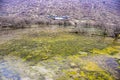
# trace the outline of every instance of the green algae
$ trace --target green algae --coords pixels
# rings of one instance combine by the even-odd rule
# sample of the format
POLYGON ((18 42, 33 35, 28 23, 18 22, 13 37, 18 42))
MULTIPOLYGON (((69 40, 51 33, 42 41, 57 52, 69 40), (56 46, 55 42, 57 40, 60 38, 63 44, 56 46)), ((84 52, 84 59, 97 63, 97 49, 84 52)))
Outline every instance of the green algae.
POLYGON ((103 43, 104 42, 100 42, 98 38, 91 37, 87 37, 74 34, 65 32, 51 33, 47 32, 39 32, 41 33, 27 34, 21 39, 17 40, 13 40, 9 42, 2 45, 0 45, 0 55, 9 55, 18 56, 24 59, 25 60, 32 61, 36 61, 45 60, 52 57, 57 55, 66 56, 78 54, 79 55, 84 55, 84 53, 86 53, 85 56, 89 55, 93 53, 95 53, 96 54, 105 52, 107 54, 113 54, 118 52, 118 50, 114 49, 110 47, 111 48, 106 48, 110 43, 107 42, 107 41, 103 43), (102 49, 103 49, 103 51, 99 51, 102 49))

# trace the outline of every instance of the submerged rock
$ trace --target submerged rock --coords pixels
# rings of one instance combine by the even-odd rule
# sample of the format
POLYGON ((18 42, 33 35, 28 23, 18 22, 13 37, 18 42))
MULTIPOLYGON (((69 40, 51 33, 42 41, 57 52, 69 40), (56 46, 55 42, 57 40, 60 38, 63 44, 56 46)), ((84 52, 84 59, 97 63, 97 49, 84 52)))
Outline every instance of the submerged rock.
POLYGON ((85 52, 80 51, 79 54, 82 55, 87 56, 88 54, 89 53, 85 52))
POLYGON ((10 67, 9 66, 6 61, 1 61, 0 64, 0 80, 10 80, 8 79, 13 80, 21 80, 20 76, 15 70, 10 67))
POLYGON ((70 63, 70 67, 73 68, 79 67, 78 66, 78 65, 74 63, 70 63))

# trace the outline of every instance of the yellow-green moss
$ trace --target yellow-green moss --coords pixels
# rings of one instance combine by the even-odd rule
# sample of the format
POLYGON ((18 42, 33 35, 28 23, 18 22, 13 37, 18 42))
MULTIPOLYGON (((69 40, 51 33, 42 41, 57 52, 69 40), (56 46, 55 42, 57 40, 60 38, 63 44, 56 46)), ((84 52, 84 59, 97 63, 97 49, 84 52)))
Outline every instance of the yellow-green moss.
MULTIPOLYGON (((113 54, 117 52, 117 50, 111 47, 105 48, 106 47, 109 45, 108 42, 103 42, 105 43, 99 42, 99 39, 92 37, 87 37, 74 34, 65 32, 52 32, 54 33, 48 32, 42 32, 40 33, 31 33, 26 35, 21 39, 17 40, 13 40, 8 43, 1 45, 0 46, 0 55, 9 55, 18 56, 24 59, 24 60, 28 60, 35 61, 45 60, 54 56, 59 55, 64 57, 65 56, 69 56, 79 54, 76 57, 80 55, 80 56, 82 55, 87 56, 90 51, 93 53, 103 53, 103 52, 107 54, 113 54), (93 49, 96 48, 98 49, 93 49), (103 49, 102 51, 100 50, 103 49)), ((74 59, 74 56, 73 57, 74 59)), ((77 59, 76 60, 77 62, 77 59)))
POLYGON ((92 53, 97 54, 108 54, 113 55, 120 52, 120 50, 114 47, 107 47, 101 50, 99 49, 96 49, 96 48, 91 51, 92 53))
POLYGON ((80 66, 72 69, 64 69, 62 72, 61 76, 57 77, 57 79, 55 80, 66 80, 64 79, 69 80, 115 80, 113 76, 112 76, 108 73, 102 69, 96 64, 92 62, 88 61, 86 61, 82 60, 84 61, 79 63, 84 66, 80 66))
POLYGON ((92 62, 88 61, 90 62, 86 61, 84 64, 84 67, 83 68, 88 71, 103 71, 96 63, 92 62))
POLYGON ((65 73, 64 76, 61 76, 56 79, 57 80, 115 80, 111 75, 103 71, 98 72, 96 71, 88 72, 90 71, 80 71, 80 73, 73 71, 75 72, 71 72, 69 71, 65 73))

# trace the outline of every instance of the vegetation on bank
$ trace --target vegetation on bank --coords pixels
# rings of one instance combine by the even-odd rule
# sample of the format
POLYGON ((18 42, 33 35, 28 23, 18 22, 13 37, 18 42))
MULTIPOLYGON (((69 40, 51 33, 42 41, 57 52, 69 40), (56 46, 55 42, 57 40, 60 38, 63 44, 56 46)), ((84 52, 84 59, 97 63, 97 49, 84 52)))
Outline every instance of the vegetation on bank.
MULTIPOLYGON (((82 60, 82 57, 84 57, 92 55, 98 55, 102 54, 109 55, 114 55, 118 53, 120 53, 120 50, 115 47, 113 46, 115 45, 111 45, 112 41, 112 40, 109 39, 103 40, 102 41, 100 37, 91 37, 81 36, 73 33, 63 32, 41 32, 37 33, 35 32, 24 35, 21 39, 15 40, 11 40, 10 42, 0 45, 0 55, 3 56, 8 55, 12 56, 16 56, 20 57, 24 60, 33 62, 34 64, 39 62, 41 61, 45 61, 50 62, 52 61, 50 60, 55 60, 51 62, 53 62, 58 61, 58 62, 64 60, 64 59, 70 63, 68 68, 66 69, 61 69, 60 72, 57 73, 62 75, 57 76, 56 79, 57 80, 81 80, 79 79, 86 80, 114 80, 113 76, 111 76, 111 75, 96 64, 90 61, 86 61, 82 60), (53 58, 57 57, 56 58, 56 59, 53 58)), ((61 64, 65 65, 67 63, 61 63, 61 64)))

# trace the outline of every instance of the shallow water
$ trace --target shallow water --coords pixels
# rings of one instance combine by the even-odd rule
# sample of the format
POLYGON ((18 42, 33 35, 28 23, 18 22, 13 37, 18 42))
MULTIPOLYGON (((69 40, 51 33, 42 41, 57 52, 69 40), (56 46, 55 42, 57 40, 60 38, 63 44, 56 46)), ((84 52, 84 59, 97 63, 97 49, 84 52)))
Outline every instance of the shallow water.
POLYGON ((31 66, 27 64, 29 63, 25 63, 20 59, 21 60, 17 59, 16 59, 8 57, 6 58, 8 59, 3 60, 5 59, 1 59, 0 62, 0 80, 55 80, 51 77, 53 77, 54 73, 53 71, 48 69, 44 66, 31 66))
POLYGON ((1 62, 0 60, 0 80, 21 80, 20 76, 11 66, 10 67, 6 61, 2 60, 1 62))

